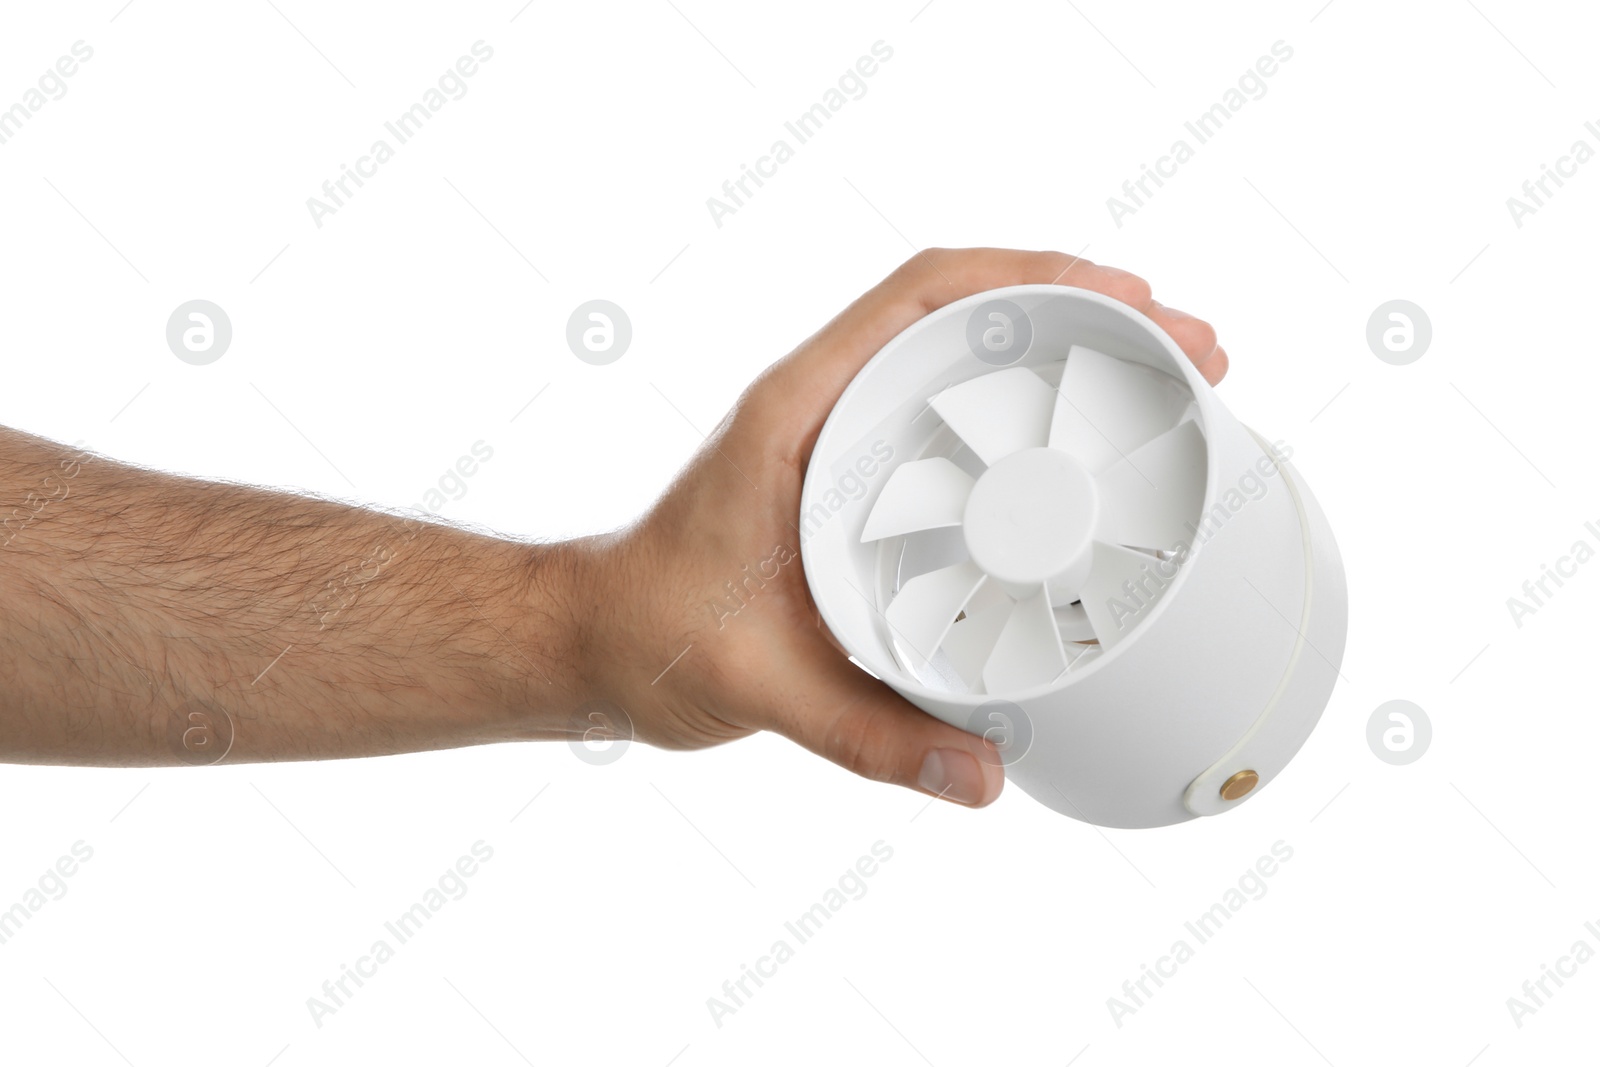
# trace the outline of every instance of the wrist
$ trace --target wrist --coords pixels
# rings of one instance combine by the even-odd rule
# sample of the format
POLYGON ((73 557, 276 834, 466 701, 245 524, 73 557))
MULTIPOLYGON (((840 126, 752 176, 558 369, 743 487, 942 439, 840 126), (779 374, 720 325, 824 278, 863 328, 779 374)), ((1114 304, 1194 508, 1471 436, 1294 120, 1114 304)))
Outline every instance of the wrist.
POLYGON ((593 644, 593 576, 596 570, 595 550, 589 538, 556 543, 510 545, 515 555, 512 603, 505 635, 509 640, 509 651, 503 641, 499 656, 513 680, 508 689, 511 705, 508 710, 520 740, 545 739, 563 736, 566 721, 593 691, 591 660, 593 644))

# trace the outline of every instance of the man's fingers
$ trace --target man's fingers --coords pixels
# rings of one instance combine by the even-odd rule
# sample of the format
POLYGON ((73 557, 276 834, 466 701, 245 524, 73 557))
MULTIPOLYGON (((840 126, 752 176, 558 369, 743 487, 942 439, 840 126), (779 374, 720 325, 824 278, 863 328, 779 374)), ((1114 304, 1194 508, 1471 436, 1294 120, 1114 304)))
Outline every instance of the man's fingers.
POLYGON ((1118 268, 1093 263, 1080 257, 1051 253, 1063 256, 1065 267, 1059 275, 1051 279, 1051 283, 1088 289, 1116 299, 1142 312, 1152 304, 1150 283, 1138 275, 1118 268))
POLYGON ((1197 364, 1197 368, 1208 383, 1214 386, 1220 382, 1227 372, 1229 364, 1227 353, 1221 346, 1217 346, 1209 357, 1197 364))
POLYGON ((918 253, 844 311, 779 367, 794 371, 792 377, 836 396, 866 361, 902 330, 944 305, 988 289, 1025 284, 1061 284, 1093 289, 1143 310, 1150 302, 1150 285, 1136 275, 1060 252, 978 248, 957 250, 931 249, 918 253))
POLYGON ((1146 314, 1168 332, 1196 365, 1209 364, 1202 372, 1215 385, 1226 368, 1226 358, 1215 360, 1216 331, 1205 321, 1152 301, 1150 284, 1135 274, 1060 252, 981 248, 956 250, 932 249, 917 253, 881 283, 868 291, 800 348, 773 367, 762 383, 779 402, 774 407, 806 421, 799 429, 806 438, 815 433, 850 380, 869 359, 897 334, 937 308, 979 292, 1019 284, 1061 284, 1092 290, 1117 299, 1146 314))
POLYGON ((1169 334, 1213 386, 1218 383, 1226 369, 1225 357, 1216 365, 1214 378, 1207 371, 1207 366, 1218 351, 1217 334, 1211 324, 1188 313, 1164 305, 1157 301, 1153 301, 1145 313, 1158 325, 1169 334))
POLYGON ((1004 776, 996 750, 984 740, 923 713, 843 658, 820 637, 803 639, 795 654, 805 661, 798 669, 806 684, 778 697, 782 704, 766 710, 762 724, 852 772, 872 780, 890 782, 956 803, 977 807, 991 803, 1003 789, 1004 776))

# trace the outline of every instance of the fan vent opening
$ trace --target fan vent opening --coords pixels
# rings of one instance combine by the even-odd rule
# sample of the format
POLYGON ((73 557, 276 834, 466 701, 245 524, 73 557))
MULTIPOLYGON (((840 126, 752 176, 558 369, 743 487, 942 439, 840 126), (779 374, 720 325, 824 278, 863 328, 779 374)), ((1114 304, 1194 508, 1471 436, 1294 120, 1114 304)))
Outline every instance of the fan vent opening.
POLYGON ((897 665, 923 684, 955 692, 1003 696, 1052 683, 1101 656, 1134 631, 1171 586, 1186 558, 1205 495, 1206 448, 1192 393, 1185 384, 1159 371, 1074 345, 1064 360, 995 370, 950 387, 929 399, 931 436, 889 475, 866 519, 861 540, 877 544, 877 596, 897 665))

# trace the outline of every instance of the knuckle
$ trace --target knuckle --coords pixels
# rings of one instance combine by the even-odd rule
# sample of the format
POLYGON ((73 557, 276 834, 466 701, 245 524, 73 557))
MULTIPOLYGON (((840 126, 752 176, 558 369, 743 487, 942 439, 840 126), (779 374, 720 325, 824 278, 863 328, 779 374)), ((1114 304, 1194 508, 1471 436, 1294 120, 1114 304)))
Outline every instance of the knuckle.
POLYGON ((1206 320, 1194 320, 1191 328, 1196 345, 1203 355, 1208 354, 1216 348, 1218 339, 1217 329, 1206 320))
POLYGON ((1148 307, 1153 297, 1153 290, 1150 282, 1140 276, 1130 274, 1125 281, 1130 293, 1126 302, 1136 307, 1148 307))
POLYGON ((1204 370, 1204 375, 1210 383, 1214 385, 1220 382, 1225 376, 1229 368, 1229 360, 1225 351, 1218 349, 1215 354, 1206 364, 1204 370))
POLYGON ((761 424, 765 424, 775 415, 781 413, 783 384, 780 378, 779 363, 765 369, 745 387, 734 406, 735 412, 761 424))
POLYGON ((1096 268, 1096 263, 1084 257, 1060 251, 1052 251, 1048 253, 1051 262, 1047 265, 1059 276, 1096 268))
POLYGON ((903 262, 897 272, 914 279, 923 279, 936 273, 936 266, 951 254, 948 249, 933 247, 919 249, 903 262))

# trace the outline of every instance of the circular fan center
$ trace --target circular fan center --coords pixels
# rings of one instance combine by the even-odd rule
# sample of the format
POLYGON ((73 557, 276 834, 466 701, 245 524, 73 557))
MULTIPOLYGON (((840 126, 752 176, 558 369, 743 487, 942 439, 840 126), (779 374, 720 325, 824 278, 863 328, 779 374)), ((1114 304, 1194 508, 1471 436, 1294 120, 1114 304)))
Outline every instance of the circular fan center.
POLYGON ((1086 579, 1092 559, 1092 542, 1099 504, 1094 478, 1078 461, 1063 451, 1043 447, 1020 450, 999 460, 979 477, 966 504, 963 521, 964 540, 973 563, 1019 597, 1037 593, 1039 583, 1050 581, 1055 588, 1076 588, 1086 579))

